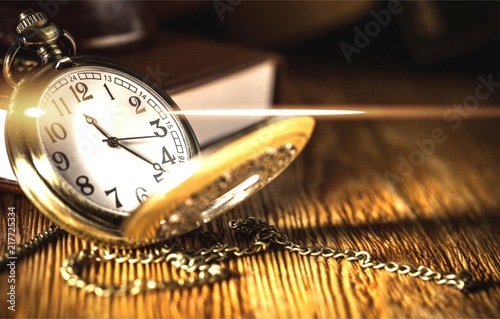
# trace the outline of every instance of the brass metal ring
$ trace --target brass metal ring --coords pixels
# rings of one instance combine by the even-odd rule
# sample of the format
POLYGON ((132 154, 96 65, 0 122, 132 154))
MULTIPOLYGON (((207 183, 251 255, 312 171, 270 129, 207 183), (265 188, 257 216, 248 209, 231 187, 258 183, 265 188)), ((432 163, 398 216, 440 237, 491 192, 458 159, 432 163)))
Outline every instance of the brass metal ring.
POLYGON ((16 79, 12 72, 12 67, 15 57, 20 49, 23 45, 23 40, 24 39, 20 38, 13 43, 7 52, 4 58, 3 65, 3 74, 6 81, 9 85, 13 87, 17 86, 18 81, 16 79))
MULTIPOLYGON (((6 81, 11 87, 16 87, 19 81, 14 75, 12 71, 12 66, 17 55, 20 49, 25 46, 25 42, 24 38, 19 38, 13 43, 7 52, 4 58, 3 63, 3 74, 6 81)), ((71 56, 76 54, 77 50, 75 41, 71 34, 64 30, 63 30, 62 36, 63 36, 62 40, 65 42, 67 49, 67 55, 71 56)))

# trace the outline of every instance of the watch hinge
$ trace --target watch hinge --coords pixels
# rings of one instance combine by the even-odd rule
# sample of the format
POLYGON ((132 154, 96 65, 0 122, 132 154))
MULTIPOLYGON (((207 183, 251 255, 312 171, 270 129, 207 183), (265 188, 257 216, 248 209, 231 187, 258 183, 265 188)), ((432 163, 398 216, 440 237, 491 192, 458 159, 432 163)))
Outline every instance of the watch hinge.
POLYGON ((73 65, 73 61, 68 57, 63 57, 59 59, 58 59, 55 65, 55 69, 60 70, 70 67, 73 65))

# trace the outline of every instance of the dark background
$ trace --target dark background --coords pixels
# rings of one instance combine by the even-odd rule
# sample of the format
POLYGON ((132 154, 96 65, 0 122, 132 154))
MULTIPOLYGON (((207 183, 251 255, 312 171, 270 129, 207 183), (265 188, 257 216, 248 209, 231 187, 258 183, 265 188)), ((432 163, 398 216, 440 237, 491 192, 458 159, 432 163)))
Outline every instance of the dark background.
MULTIPOLYGON (((413 264, 424 264, 443 271, 471 270, 474 282, 472 293, 466 294, 419 280, 381 271, 364 271, 357 265, 284 253, 279 248, 230 263, 232 279, 212 286, 115 298, 102 298, 68 287, 59 274, 59 267, 66 257, 91 246, 80 239, 65 235, 20 263, 17 274, 23 281, 17 288, 19 317, 26 317, 244 317, 319 317, 323 318, 344 317, 426 317, 499 317, 499 238, 498 233, 499 189, 499 119, 465 121, 459 130, 445 124, 439 119, 420 121, 318 121, 314 137, 301 157, 272 184, 230 213, 206 226, 240 245, 242 240, 227 229, 229 219, 251 215, 270 222, 299 243, 368 250, 378 258, 413 264), (423 152, 415 141, 429 140, 435 129, 443 128, 448 137, 406 175, 401 173, 402 163, 423 152), (388 171, 406 177, 396 185, 385 177, 388 171)), ((129 56, 159 45, 162 33, 174 31, 227 43, 262 48, 280 53, 286 58, 285 89, 281 102, 348 104, 413 105, 438 105, 447 110, 475 95, 481 78, 490 78, 495 82, 487 99, 480 101, 480 107, 499 106, 499 1, 449 2, 423 1, 402 2, 403 12, 391 16, 391 21, 348 63, 340 48, 341 43, 353 44, 357 32, 375 21, 371 11, 378 13, 387 8, 388 2, 338 1, 143 1, 58 2, 54 1, 0 2, 0 51, 4 52, 13 40, 17 13, 28 7, 40 9, 42 3, 52 14, 51 19, 75 35, 81 53, 96 53, 108 56, 129 56), (221 4, 229 7, 221 19, 214 6, 221 4)), ((1 192, 0 211, 15 207, 21 219, 16 239, 24 241, 48 227, 49 221, 22 196, 15 197, 1 192)), ((160 265, 89 265, 91 280, 110 283, 121 277, 124 282, 140 273, 171 279, 173 271, 165 262, 160 265)), ((7 228, 7 220, 0 218, 0 228, 7 228)), ((206 59, 207 52, 196 52, 200 59, 206 59)), ((173 53, 166 51, 165 60, 173 53)))
MULTIPOLYGON (((286 58, 285 93, 279 102, 351 104, 461 104, 466 96, 473 95, 480 76, 499 81, 500 60, 499 37, 500 24, 499 19, 500 6, 498 1, 414 1, 410 2, 362 1, 231 1, 227 0, 205 1, 52 1, 4 2, 0 3, 0 40, 4 52, 15 36, 13 31, 18 13, 28 7, 45 11, 53 21, 68 29, 78 41, 80 53, 123 54, 139 51, 156 42, 160 32, 173 31, 214 39, 222 42, 243 44, 281 53, 286 58), (353 46, 360 31, 366 33, 368 24, 374 28, 368 44, 346 59, 340 47, 342 43, 353 46), (374 26, 377 22, 373 15, 380 15, 382 11, 389 12, 390 22, 385 26, 374 26), (113 36, 131 34, 122 41, 113 41, 98 45, 93 40, 113 36), (397 8, 398 13, 391 13, 390 6, 397 8)), ((498 105, 500 98, 499 90, 495 89, 487 100, 481 100, 481 105, 498 105)))

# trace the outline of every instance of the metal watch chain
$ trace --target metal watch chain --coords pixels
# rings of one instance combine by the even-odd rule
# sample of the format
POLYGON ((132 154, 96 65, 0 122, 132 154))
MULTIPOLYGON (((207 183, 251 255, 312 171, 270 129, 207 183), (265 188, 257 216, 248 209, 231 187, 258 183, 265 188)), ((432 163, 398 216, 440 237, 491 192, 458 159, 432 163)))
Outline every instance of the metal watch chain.
MULTIPOLYGON (((252 217, 234 220, 229 223, 229 227, 250 239, 250 244, 246 247, 229 246, 227 242, 217 234, 200 230, 193 231, 189 234, 213 243, 211 247, 189 250, 184 249, 177 244, 169 241, 164 243, 140 249, 129 250, 117 249, 106 250, 95 246, 90 250, 83 250, 78 253, 67 258, 63 263, 60 270, 62 276, 69 285, 81 288, 88 292, 101 296, 136 294, 149 290, 173 289, 196 286, 217 282, 228 278, 229 272, 222 263, 231 257, 238 257, 255 254, 263 251, 272 245, 278 246, 285 250, 307 256, 340 259, 356 262, 363 268, 383 269, 387 271, 418 278, 441 285, 446 285, 454 287, 461 291, 466 292, 472 286, 472 277, 469 271, 462 271, 458 273, 445 273, 433 270, 425 266, 413 266, 392 262, 384 262, 374 258, 369 252, 350 249, 344 250, 322 246, 302 246, 293 242, 275 227, 252 217), (90 282, 83 278, 82 271, 85 265, 92 262, 102 263, 113 261, 117 263, 144 264, 167 262, 188 274, 188 277, 165 282, 138 279, 124 285, 116 286, 106 286, 90 282)), ((16 258, 23 258, 39 249, 64 232, 58 226, 50 225, 48 229, 27 242, 17 246, 15 253, 16 258)), ((19 58, 14 61, 13 65, 18 72, 26 72, 38 64, 34 61, 19 58)), ((0 271, 5 269, 9 259, 10 254, 6 253, 0 257, 0 271)), ((4 62, 0 56, 0 65, 4 62)))
MULTIPOLYGON (((90 250, 83 250, 67 258, 60 267, 60 272, 65 281, 71 286, 81 288, 90 293, 94 293, 99 296, 126 295, 133 295, 150 290, 156 290, 184 288, 214 283, 228 278, 229 272, 222 263, 231 257, 240 257, 254 254, 264 251, 273 244, 285 250, 307 256, 341 259, 359 263, 362 268, 382 269, 387 271, 418 278, 438 284, 451 286, 466 293, 472 284, 472 278, 470 272, 462 271, 458 273, 445 273, 433 270, 425 266, 413 266, 391 262, 384 262, 374 258, 369 252, 350 249, 344 250, 323 246, 302 246, 291 241, 286 234, 282 233, 275 227, 253 217, 248 217, 230 221, 229 227, 250 240, 250 244, 246 247, 229 246, 227 242, 218 234, 198 229, 187 234, 196 237, 203 242, 213 242, 212 246, 205 248, 187 250, 170 241, 144 248, 127 250, 119 249, 108 250, 95 246, 90 250), (94 262, 100 263, 113 261, 117 263, 144 264, 167 262, 188 274, 188 277, 165 282, 138 279, 123 285, 115 286, 111 285, 105 286, 87 281, 82 277, 83 267, 89 263, 94 262)), ((51 225, 48 230, 21 246, 16 252, 16 256, 25 256, 35 251, 63 232, 59 227, 51 225)), ((7 257, 0 257, 0 268, 5 267, 7 257)))
POLYGON ((229 271, 221 263, 231 257, 239 257, 255 254, 263 251, 273 244, 285 250, 298 253, 304 256, 314 256, 326 258, 343 259, 353 262, 358 262, 362 268, 384 269, 389 272, 395 272, 438 284, 452 286, 464 292, 470 287, 471 281, 470 273, 463 271, 457 274, 453 273, 442 273, 423 266, 416 267, 394 262, 383 262, 374 258, 367 251, 358 251, 350 249, 344 250, 329 247, 313 246, 302 246, 290 241, 287 235, 279 231, 276 227, 251 217, 241 219, 233 220, 228 224, 230 228, 250 239, 250 244, 246 247, 229 246, 227 242, 217 234, 200 230, 193 231, 189 234, 214 242, 213 246, 196 250, 185 250, 174 244, 167 243, 146 248, 142 253, 132 250, 126 252, 116 249, 112 251, 104 250, 95 247, 91 250, 84 250, 77 254, 70 256, 63 264, 61 268, 61 274, 69 285, 78 287, 100 296, 105 296, 135 294, 149 290, 175 289, 209 284, 223 280, 229 276, 229 271), (162 262, 168 262, 177 268, 188 273, 190 277, 163 282, 137 279, 124 285, 116 286, 105 286, 87 282, 81 275, 83 266, 89 262, 107 262, 110 261, 133 264, 139 263, 146 264, 162 262))

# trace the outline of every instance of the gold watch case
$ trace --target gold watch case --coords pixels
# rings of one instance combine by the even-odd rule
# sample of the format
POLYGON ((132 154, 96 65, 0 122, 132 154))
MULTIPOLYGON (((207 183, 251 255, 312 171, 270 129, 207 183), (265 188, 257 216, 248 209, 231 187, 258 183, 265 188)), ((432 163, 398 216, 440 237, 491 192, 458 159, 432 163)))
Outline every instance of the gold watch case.
MULTIPOLYGON (((165 101, 175 111, 179 110, 169 96, 156 86, 138 73, 124 66, 107 59, 87 56, 72 56, 66 68, 57 68, 58 61, 44 64, 35 68, 21 80, 15 88, 9 104, 5 129, 6 145, 12 168, 24 193, 36 206, 43 213, 56 224, 74 235, 97 242, 104 242, 118 246, 135 246, 143 241, 132 242, 124 238, 120 231, 121 217, 110 214, 89 200, 60 178, 44 148, 37 126, 37 117, 26 116, 27 110, 38 106, 41 97, 50 82, 58 76, 62 76, 66 70, 78 68, 84 71, 86 66, 99 67, 109 70, 114 70, 124 73, 152 89, 157 96, 165 101)), ((181 115, 175 115, 182 127, 185 139, 189 147, 189 153, 190 157, 194 156, 200 149, 194 133, 186 119, 181 115)))

